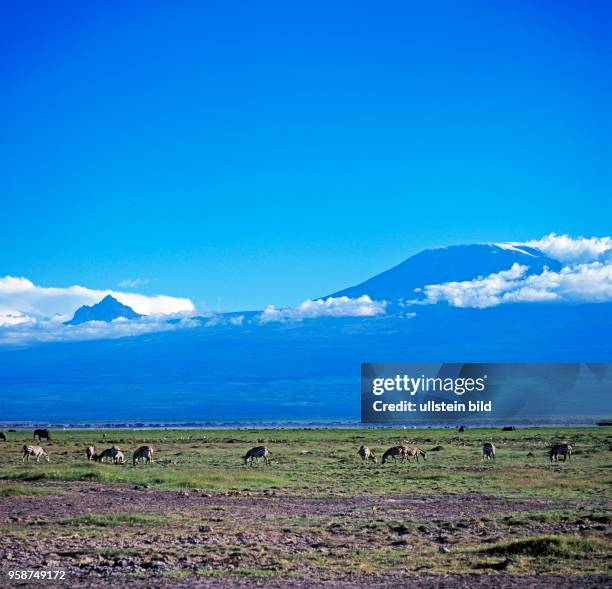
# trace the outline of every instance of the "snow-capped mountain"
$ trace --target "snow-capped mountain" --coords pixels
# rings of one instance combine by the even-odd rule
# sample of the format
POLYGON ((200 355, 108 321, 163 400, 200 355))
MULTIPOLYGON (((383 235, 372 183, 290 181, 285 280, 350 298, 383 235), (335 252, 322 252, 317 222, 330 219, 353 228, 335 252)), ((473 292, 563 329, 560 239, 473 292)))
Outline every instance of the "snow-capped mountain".
POLYGON ((481 244, 454 246, 425 250, 407 259, 394 267, 379 274, 357 285, 332 293, 332 297, 347 296, 353 298, 365 295, 378 300, 395 301, 399 299, 411 299, 415 297, 415 289, 423 288, 428 285, 457 281, 465 281, 508 270, 515 263, 528 267, 528 274, 541 274, 545 268, 555 271, 561 269, 561 264, 537 249, 512 243, 505 244, 481 244))

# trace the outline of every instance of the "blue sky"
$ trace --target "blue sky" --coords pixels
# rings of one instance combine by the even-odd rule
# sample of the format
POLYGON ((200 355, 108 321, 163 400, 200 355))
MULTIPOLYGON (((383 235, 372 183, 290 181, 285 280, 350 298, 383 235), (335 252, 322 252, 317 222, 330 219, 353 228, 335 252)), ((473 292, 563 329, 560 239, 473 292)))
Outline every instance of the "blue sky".
POLYGON ((427 247, 463 242, 525 240, 552 232, 609 236, 612 213, 610 162, 611 46, 605 28, 612 15, 609 2, 541 2, 146 2, 48 3, 23 1, 0 3, 0 194, 2 217, 0 275, 23 276, 45 286, 85 285, 95 289, 116 288, 123 280, 144 280, 137 291, 190 297, 200 309, 259 309, 267 304, 290 305, 355 284, 427 247))

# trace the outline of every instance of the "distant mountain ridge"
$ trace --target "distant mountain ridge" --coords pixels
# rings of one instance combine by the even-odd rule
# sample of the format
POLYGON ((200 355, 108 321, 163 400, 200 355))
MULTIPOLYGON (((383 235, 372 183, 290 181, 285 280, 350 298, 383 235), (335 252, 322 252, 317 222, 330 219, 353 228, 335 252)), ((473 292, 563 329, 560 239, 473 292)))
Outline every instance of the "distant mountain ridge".
POLYGON ((137 319, 144 316, 136 312, 130 307, 121 303, 111 295, 108 295, 99 302, 92 306, 85 305, 76 310, 72 319, 64 323, 66 325, 79 325, 91 321, 97 321, 110 322, 118 318, 133 319, 137 319))
POLYGON ((394 267, 379 274, 357 285, 340 290, 329 295, 333 297, 347 296, 352 298, 367 295, 374 299, 392 301, 400 299, 412 299, 416 297, 415 289, 431 284, 436 284, 454 281, 465 281, 510 269, 513 264, 517 263, 529 267, 528 274, 540 274, 546 267, 554 271, 560 270, 562 265, 558 261, 546 256, 541 250, 515 244, 472 244, 425 250, 407 259, 394 267))

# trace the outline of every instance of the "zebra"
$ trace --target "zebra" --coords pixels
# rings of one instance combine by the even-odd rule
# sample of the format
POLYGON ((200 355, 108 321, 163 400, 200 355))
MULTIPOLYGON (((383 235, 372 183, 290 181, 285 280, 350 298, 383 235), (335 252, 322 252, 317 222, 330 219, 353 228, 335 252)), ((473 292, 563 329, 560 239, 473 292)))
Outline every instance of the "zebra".
POLYGON ((496 450, 495 445, 491 442, 484 442, 483 445, 482 449, 483 453, 483 460, 488 459, 495 459, 496 454, 496 450))
POLYGON ((40 446, 24 445, 22 449, 22 462, 29 462, 30 455, 36 457, 36 461, 39 462, 41 457, 45 459, 48 463, 50 461, 48 453, 40 446))
POLYGON ((412 457, 416 458, 417 463, 419 462, 419 458, 422 458, 424 462, 426 459, 426 452, 416 447, 409 447, 403 446, 405 450, 403 455, 410 461, 412 457))
POLYGON ((263 458, 265 463, 265 464, 269 464, 269 458, 271 455, 271 453, 266 446, 258 446, 253 448, 252 448, 243 456, 244 464, 253 464, 253 460, 256 459, 263 458))
POLYGON ((35 441, 38 437, 38 441, 42 441, 43 438, 47 440, 47 441, 51 441, 51 436, 49 430, 45 428, 46 429, 35 429, 33 434, 33 438, 35 441))
POLYGON ((122 457, 123 454, 119 448, 113 446, 113 447, 105 450, 99 454, 96 455, 96 460, 99 462, 103 462, 108 459, 111 459, 114 463, 118 455, 121 454, 122 457))
POLYGON ((551 462, 555 461, 556 463, 559 459, 559 456, 563 456, 563 461, 569 460, 571 463, 571 457, 573 450, 572 446, 566 442, 559 442, 553 444, 551 448, 548 452, 549 457, 551 462))
POLYGON ((94 460, 95 461, 97 456, 96 454, 95 445, 91 445, 87 447, 86 452, 87 460, 90 461, 94 460))
POLYGON ((154 451, 151 446, 142 446, 133 452, 133 466, 136 466, 137 463, 142 460, 145 464, 149 464, 153 463, 153 455, 154 451))
POLYGON ((369 447, 362 445, 357 452, 361 458, 364 463, 371 461, 377 464, 377 459, 373 451, 369 447))
POLYGON ((382 464, 385 464, 391 457, 395 462, 398 456, 400 457, 402 462, 406 460, 406 447, 400 444, 390 448, 383 454, 382 459, 382 464))

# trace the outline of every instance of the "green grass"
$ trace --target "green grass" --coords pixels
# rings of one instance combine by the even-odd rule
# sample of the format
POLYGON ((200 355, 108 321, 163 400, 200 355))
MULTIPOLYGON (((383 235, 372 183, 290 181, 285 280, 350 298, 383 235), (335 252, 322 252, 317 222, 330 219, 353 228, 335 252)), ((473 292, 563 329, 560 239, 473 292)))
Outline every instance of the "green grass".
POLYGON ((58 524, 66 526, 84 526, 107 527, 129 526, 150 525, 164 524, 168 523, 168 518, 137 514, 125 513, 114 515, 88 515, 70 518, 65 518, 58 520, 58 524))
POLYGON ((265 430, 249 429, 225 430, 54 430, 52 443, 43 445, 50 452, 51 464, 20 464, 19 449, 32 436, 29 430, 12 433, 0 456, 0 481, 88 481, 128 483, 166 489, 211 489, 215 490, 276 488, 291 492, 307 492, 311 494, 410 494, 487 493, 514 497, 595 498, 612 496, 612 434, 608 428, 555 427, 551 428, 524 428, 505 433, 498 429, 467 429, 463 434, 454 429, 425 429, 265 430), (403 438, 425 450, 441 447, 440 451, 428 452, 426 462, 407 464, 359 464, 356 452, 360 444, 367 444, 379 454, 403 438), (86 446, 92 443, 100 450, 114 444, 126 451, 127 465, 89 464, 84 458, 86 446), (265 443, 272 451, 274 462, 269 466, 244 467, 240 460, 247 448, 265 443), (545 452, 550 442, 561 439, 570 441, 577 452, 572 462, 551 464, 545 452), (134 467, 130 464, 131 450, 145 443, 155 447, 155 465, 134 467), (485 463, 481 459, 482 441, 493 441, 497 447, 497 460, 485 463))
POLYGON ((43 495, 50 495, 63 494, 63 491, 58 489, 49 489, 42 487, 34 487, 29 485, 15 484, 8 484, 4 483, 0 485, 0 497, 20 496, 43 495))
POLYGON ((552 556, 566 558, 587 558, 595 554, 612 555, 612 543, 598 538, 585 538, 577 536, 543 535, 518 539, 509 542, 499 543, 481 550, 481 552, 490 555, 511 556, 518 555, 534 557, 540 557, 552 556))

